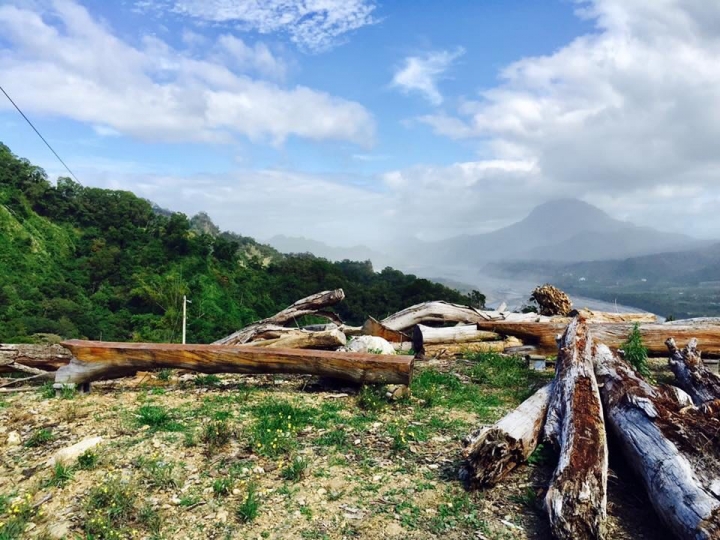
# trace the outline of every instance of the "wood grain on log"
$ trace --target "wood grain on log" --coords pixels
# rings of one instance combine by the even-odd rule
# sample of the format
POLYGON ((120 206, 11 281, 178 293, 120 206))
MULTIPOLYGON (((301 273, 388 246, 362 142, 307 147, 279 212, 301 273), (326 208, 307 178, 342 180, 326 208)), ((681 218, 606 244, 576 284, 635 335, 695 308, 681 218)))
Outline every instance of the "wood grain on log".
POLYGON ((588 322, 595 323, 658 323, 657 316, 651 313, 623 313, 603 312, 586 309, 571 310, 570 315, 572 317, 579 315, 585 318, 588 322))
POLYGON ((59 369, 56 376, 56 382, 78 384, 103 379, 133 375, 136 371, 165 368, 186 369, 207 373, 253 373, 310 374, 348 380, 359 383, 410 384, 414 359, 408 356, 389 356, 331 351, 261 348, 250 346, 196 345, 140 343, 120 343, 71 340, 62 343, 75 355, 70 364, 59 369))
POLYGON ((347 341, 346 335, 336 328, 322 331, 309 331, 283 327, 265 328, 261 334, 257 334, 253 340, 245 345, 251 346, 262 347, 302 349, 334 349, 346 345, 347 341))
POLYGON ((692 397, 694 403, 699 406, 720 399, 720 377, 704 366, 700 353, 697 349, 697 340, 692 338, 682 350, 678 349, 673 338, 667 338, 666 344, 670 353, 669 365, 676 378, 678 385, 692 397))
POLYGON ((391 343, 406 343, 411 341, 410 335, 390 328, 386 326, 372 317, 369 317, 362 327, 361 335, 380 337, 391 343))
POLYGON ((500 340, 500 336, 496 333, 482 330, 478 330, 476 324, 466 325, 459 325, 451 327, 436 328, 418 324, 413 328, 412 341, 414 350, 418 352, 423 351, 425 345, 450 344, 458 344, 470 342, 493 341, 500 340))
POLYGON ((437 323, 453 322, 472 323, 482 319, 479 311, 475 309, 442 301, 433 301, 419 304, 409 307, 386 318, 381 321, 384 326, 392 330, 401 331, 409 330, 417 324, 432 322, 437 323))
POLYGON ((26 367, 46 371, 55 371, 60 367, 69 363, 72 356, 68 350, 59 345, 9 344, 0 344, 0 372, 23 371, 13 367, 13 364, 20 364, 26 367))
POLYGON ((511 337, 502 341, 489 341, 473 342, 454 344, 447 344, 427 345, 419 356, 440 358, 454 356, 460 356, 470 353, 502 353, 508 348, 517 347, 523 344, 515 338, 511 337))
POLYGON ((596 368, 608 425, 618 440, 625 459, 640 479, 657 514, 680 540, 707 540, 720 538, 720 420, 701 413, 698 409, 681 405, 674 399, 662 393, 637 376, 634 371, 605 345, 597 344, 594 353, 596 368))
POLYGON ((537 446, 543 427, 552 385, 549 384, 539 390, 514 410, 491 427, 483 427, 465 437, 463 455, 466 460, 470 481, 477 486, 492 486, 501 480, 520 463, 524 462, 537 446))
MULTIPOLYGON (((703 322, 682 325, 676 324, 644 323, 638 324, 644 346, 648 349, 648 355, 656 357, 664 357, 667 353, 665 342, 668 336, 685 341, 695 337, 703 344, 704 353, 707 357, 720 358, 720 324, 703 322)), ((529 345, 536 345, 539 354, 557 354, 556 336, 564 332, 565 324, 557 322, 527 322, 485 321, 476 323, 479 329, 493 331, 506 336, 516 336, 529 345)), ((589 323, 594 339, 613 349, 621 348, 633 328, 634 323, 595 323, 591 321, 589 323)))
POLYGON ((253 340, 255 336, 270 327, 281 326, 298 318, 307 315, 316 315, 328 318, 339 324, 343 323, 336 314, 323 310, 344 300, 345 296, 343 289, 338 289, 330 291, 324 291, 299 300, 287 308, 273 316, 253 324, 215 342, 213 344, 232 345, 242 344, 253 340))
POLYGON ((601 403, 591 353, 592 340, 588 333, 587 323, 581 317, 576 317, 566 330, 560 343, 553 393, 550 398, 545 431, 549 438, 560 450, 560 458, 545 499, 552 532, 560 540, 602 539, 606 515, 608 451, 601 403))

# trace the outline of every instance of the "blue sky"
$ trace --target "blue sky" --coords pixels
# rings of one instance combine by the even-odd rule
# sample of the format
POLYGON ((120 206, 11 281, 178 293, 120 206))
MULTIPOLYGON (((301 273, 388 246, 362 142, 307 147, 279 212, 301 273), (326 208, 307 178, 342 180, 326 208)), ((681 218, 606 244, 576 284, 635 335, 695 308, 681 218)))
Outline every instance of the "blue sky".
MULTIPOLYGON (((509 0, 385 2, 370 0, 147 0, 112 2, 96 0, 10 0, 0 4, 0 82, 85 184, 131 190, 166 207, 189 213, 206 210, 222 227, 262 238, 283 234, 369 243, 391 234, 431 238, 486 231, 521 218, 534 206, 554 197, 581 197, 619 218, 708 237, 720 236, 720 224, 709 218, 709 210, 720 201, 714 145, 720 111, 717 71, 719 8, 698 0, 509 0)), ((51 177, 64 174, 58 162, 7 102, 0 103, 0 139, 18 154, 46 168, 51 177)))

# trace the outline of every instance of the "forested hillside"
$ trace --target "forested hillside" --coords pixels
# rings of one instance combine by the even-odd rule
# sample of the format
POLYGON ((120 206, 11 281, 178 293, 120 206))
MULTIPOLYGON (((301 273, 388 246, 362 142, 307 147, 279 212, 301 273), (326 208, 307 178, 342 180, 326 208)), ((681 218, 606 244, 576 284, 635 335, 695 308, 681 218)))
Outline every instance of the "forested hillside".
POLYGON ((129 192, 85 187, 68 178, 60 178, 54 186, 43 170, 13 155, 9 148, 0 142, 0 342, 26 341, 38 333, 106 340, 178 341, 181 331, 182 295, 192 300, 188 314, 188 342, 211 342, 259 318, 271 315, 300 298, 323 289, 342 287, 348 297, 336 310, 345 321, 359 325, 368 315, 381 317, 417 302, 436 299, 468 304, 467 297, 447 287, 388 268, 376 274, 369 262, 332 262, 309 255, 282 255, 272 248, 233 233, 221 233, 204 213, 190 220, 182 213, 157 212, 151 203, 129 192))

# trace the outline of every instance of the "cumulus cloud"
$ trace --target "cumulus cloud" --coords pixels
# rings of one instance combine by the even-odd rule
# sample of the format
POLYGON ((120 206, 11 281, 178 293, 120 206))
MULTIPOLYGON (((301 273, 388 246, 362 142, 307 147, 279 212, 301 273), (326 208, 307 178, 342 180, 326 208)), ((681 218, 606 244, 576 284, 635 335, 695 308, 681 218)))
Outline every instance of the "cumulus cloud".
POLYGON ((715 148, 720 132, 720 71, 716 68, 720 52, 720 3, 697 0, 596 0, 579 2, 579 15, 595 21, 597 32, 580 37, 551 55, 525 58, 502 69, 498 86, 481 91, 479 98, 463 102, 455 115, 429 115, 421 119, 438 133, 457 139, 478 138, 496 157, 535 160, 543 176, 564 183, 571 194, 620 193, 666 185, 718 186, 720 157, 715 148))
POLYGON ((0 33, 6 46, 0 45, 0 70, 7 90, 18 98, 22 107, 31 112, 60 116, 101 127, 99 132, 106 134, 111 130, 145 140, 227 142, 239 134, 256 141, 283 142, 289 135, 316 140, 344 140, 367 146, 373 139, 374 122, 369 112, 359 104, 302 86, 285 88, 275 83, 253 78, 247 72, 281 75, 285 67, 263 44, 251 46, 232 36, 222 35, 217 39, 216 47, 204 58, 177 50, 158 38, 147 36, 136 46, 121 40, 105 25, 96 20, 81 6, 71 0, 57 0, 50 11, 40 12, 11 5, 0 6, 0 33))
POLYGON ((262 34, 281 33, 288 35, 290 39, 302 49, 314 52, 324 51, 337 44, 348 33, 376 22, 373 13, 376 8, 375 2, 370 0, 174 0, 139 0, 135 4, 138 9, 166 13, 170 12, 186 16, 199 21, 237 25, 244 30, 252 30, 262 34))
POLYGON ((458 48, 453 51, 437 51, 428 53, 421 56, 410 56, 405 59, 402 66, 395 74, 392 81, 392 86, 396 87, 405 93, 418 92, 433 105, 441 105, 443 98, 437 86, 439 80, 455 61, 466 52, 462 48, 458 48))

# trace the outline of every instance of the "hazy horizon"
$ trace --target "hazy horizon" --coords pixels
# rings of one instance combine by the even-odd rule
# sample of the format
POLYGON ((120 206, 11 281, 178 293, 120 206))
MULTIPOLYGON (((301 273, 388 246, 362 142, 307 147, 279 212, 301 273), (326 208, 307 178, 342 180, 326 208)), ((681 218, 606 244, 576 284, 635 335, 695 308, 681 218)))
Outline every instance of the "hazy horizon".
MULTIPOLYGON (((720 74, 715 66, 720 50, 720 4, 674 0, 595 0, 485 3, 449 2, 415 6, 371 0, 331 0, 315 5, 296 0, 256 3, 243 0, 150 0, 110 3, 89 0, 8 0, 0 8, 0 68, 5 75, 2 84, 85 185, 129 190, 166 208, 192 215, 205 210, 220 228, 265 240, 275 235, 300 236, 338 245, 377 245, 389 236, 430 240, 491 231, 521 220, 534 206, 558 198, 580 198, 617 219, 705 239, 720 239, 720 222, 713 213, 720 200, 720 158, 714 148, 720 126, 720 74)), ((52 178, 68 174, 5 99, 0 100, 0 138, 17 154, 45 168, 52 178)))

